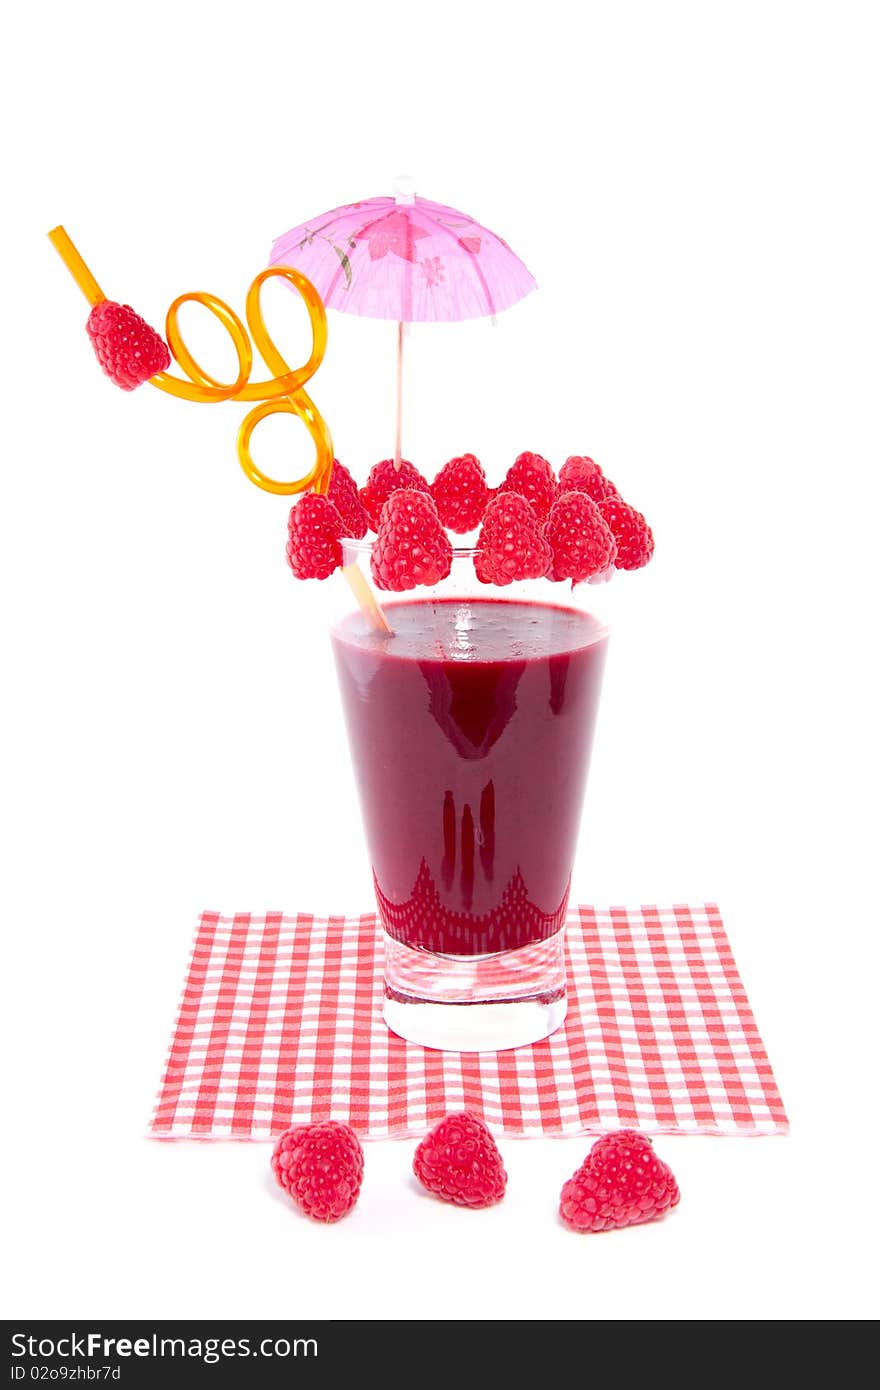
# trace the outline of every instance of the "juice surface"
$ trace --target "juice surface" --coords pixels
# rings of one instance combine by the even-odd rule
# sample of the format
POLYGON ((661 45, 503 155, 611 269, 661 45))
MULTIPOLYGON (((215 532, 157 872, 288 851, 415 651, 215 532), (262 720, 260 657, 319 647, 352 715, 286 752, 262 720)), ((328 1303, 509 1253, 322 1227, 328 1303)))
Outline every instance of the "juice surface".
POLYGON ((471 955, 517 948, 550 937, 563 923, 607 645, 606 629, 593 617, 574 608, 492 598, 464 599, 451 597, 390 602, 384 607, 394 635, 371 632, 361 614, 353 614, 333 633, 333 645, 380 911, 386 931, 405 944, 443 953, 471 955))

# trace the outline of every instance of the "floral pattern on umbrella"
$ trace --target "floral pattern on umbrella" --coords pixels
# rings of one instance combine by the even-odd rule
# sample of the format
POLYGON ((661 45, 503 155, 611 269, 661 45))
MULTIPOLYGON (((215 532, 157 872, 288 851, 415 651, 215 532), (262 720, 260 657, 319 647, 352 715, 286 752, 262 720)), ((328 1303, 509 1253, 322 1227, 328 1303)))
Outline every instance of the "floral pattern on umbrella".
POLYGON ((466 214, 418 196, 408 203, 382 197, 342 206, 277 238, 271 247, 270 264, 292 264, 313 282, 327 308, 400 322, 453 321, 498 314, 536 288, 534 278, 504 240, 466 214))

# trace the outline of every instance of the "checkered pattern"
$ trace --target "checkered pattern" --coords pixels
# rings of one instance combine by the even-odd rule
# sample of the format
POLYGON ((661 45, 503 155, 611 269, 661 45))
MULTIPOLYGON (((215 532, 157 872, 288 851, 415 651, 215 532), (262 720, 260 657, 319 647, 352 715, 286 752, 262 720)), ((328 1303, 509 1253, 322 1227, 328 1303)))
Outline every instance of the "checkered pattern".
POLYGON ((381 939, 375 916, 329 917, 204 913, 200 921, 150 1132, 154 1137, 269 1140, 291 1124, 332 1118, 347 1122, 365 1139, 421 1135, 447 1112, 467 1107, 481 1113, 495 1133, 526 1136, 567 1135, 631 1126, 647 1132, 770 1134, 787 1131, 787 1117, 716 906, 711 905, 571 910, 567 927, 569 1011, 563 1030, 541 1043, 497 1053, 444 1053, 409 1044, 389 1032, 382 1019, 381 939))

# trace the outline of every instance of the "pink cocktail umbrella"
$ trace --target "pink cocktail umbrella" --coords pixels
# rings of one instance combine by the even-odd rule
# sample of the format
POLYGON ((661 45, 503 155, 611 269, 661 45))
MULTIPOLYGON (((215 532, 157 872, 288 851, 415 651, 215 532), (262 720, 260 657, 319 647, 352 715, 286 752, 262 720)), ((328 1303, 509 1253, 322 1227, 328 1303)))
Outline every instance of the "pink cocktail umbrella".
POLYGON ((288 264, 308 276, 327 308, 364 316, 398 321, 398 359, 395 461, 399 465, 401 453, 403 325, 414 322, 448 322, 495 315, 518 301, 535 288, 535 279, 503 239, 464 213, 420 197, 402 188, 395 197, 380 197, 336 208, 288 231, 273 242, 269 260, 271 265, 288 264))

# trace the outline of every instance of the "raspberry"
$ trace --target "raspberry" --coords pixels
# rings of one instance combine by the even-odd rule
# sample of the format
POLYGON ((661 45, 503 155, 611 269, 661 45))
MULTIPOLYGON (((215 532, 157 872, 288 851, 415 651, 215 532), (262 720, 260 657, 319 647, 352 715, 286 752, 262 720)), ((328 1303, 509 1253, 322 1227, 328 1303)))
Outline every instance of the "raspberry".
POLYGON ((577 583, 608 571, 613 565, 616 554, 616 542, 593 499, 583 492, 570 492, 559 497, 551 509, 544 535, 552 550, 553 559, 548 578, 557 581, 569 579, 577 583))
POLYGON ((618 496, 611 496, 598 503, 602 515, 611 531, 617 544, 616 569, 635 570, 647 564, 654 553, 654 540, 652 532, 643 515, 618 496))
POLYGON ((536 453, 524 452, 519 455, 507 473, 503 482, 499 485, 498 492, 512 492, 524 497, 532 507, 540 523, 545 522, 557 493, 558 486, 551 466, 546 459, 536 453))
POLYGON ((382 509, 377 538, 373 545, 371 557, 371 570, 377 586, 382 589, 398 591, 411 589, 419 585, 434 585, 449 574, 452 561, 452 546, 441 524, 431 495, 415 489, 403 489, 392 493, 382 509))
POLYGON ((465 1111, 448 1115, 419 1143, 414 1156, 413 1172, 427 1190, 442 1199, 458 1205, 474 1208, 486 1207, 503 1199, 507 1177, 499 1151, 491 1134, 483 1121, 471 1112, 465 1111))
POLYGON ((477 527, 482 519, 490 496, 483 469, 473 453, 450 459, 439 471, 430 488, 442 524, 457 533, 465 533, 477 527))
POLYGON ((343 535, 357 539, 363 538, 368 531, 369 519, 361 500, 357 485, 349 472, 338 460, 334 459, 327 496, 338 512, 343 522, 343 535))
POLYGON ((677 1183, 669 1167, 655 1156, 650 1138, 632 1130, 622 1130, 605 1135, 595 1142, 582 1165, 562 1187, 559 1212, 562 1220, 573 1229, 583 1232, 596 1232, 651 1221, 678 1204, 680 1195, 677 1183))
POLYGON ((552 561, 551 548, 541 534, 535 514, 528 502, 517 493, 499 491, 488 505, 477 541, 474 563, 477 577, 481 582, 505 585, 517 580, 540 577, 546 574, 552 561))
POLYGON ((318 1221, 333 1222, 345 1216, 356 1203, 362 1182, 364 1163, 363 1149, 354 1131, 342 1122, 329 1120, 290 1128, 276 1142, 270 1164, 279 1184, 306 1215, 318 1221))
POLYGON ((171 357, 167 346, 159 334, 129 306, 105 300, 93 306, 87 321, 86 328, 99 362, 105 373, 123 390, 132 390, 170 365, 171 357))
POLYGON ((608 497, 618 495, 618 490, 612 482, 605 477, 600 466, 586 456, 570 456, 560 470, 559 479, 559 493, 573 491, 584 492, 598 503, 608 497))
POLYGON ((338 512, 325 496, 307 492, 291 509, 288 522, 289 537, 286 552, 290 567, 297 579, 326 579, 342 562, 340 539, 343 534, 343 522, 338 512))
POLYGON ((365 485, 360 491, 360 498, 368 516, 370 527, 377 532, 383 506, 393 492, 402 489, 430 492, 429 485, 413 464, 406 460, 401 460, 400 469, 395 469, 393 460, 387 459, 374 465, 369 474, 365 485))

